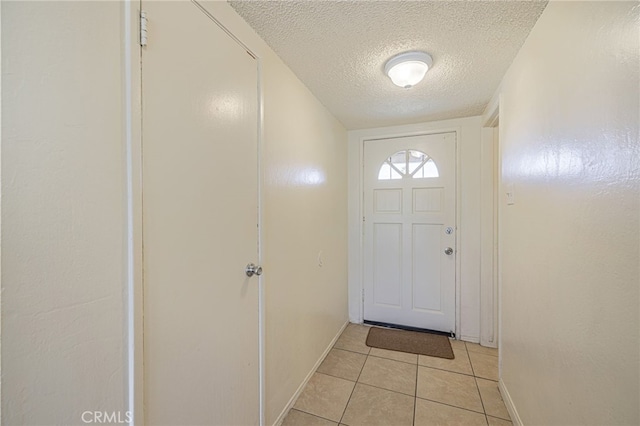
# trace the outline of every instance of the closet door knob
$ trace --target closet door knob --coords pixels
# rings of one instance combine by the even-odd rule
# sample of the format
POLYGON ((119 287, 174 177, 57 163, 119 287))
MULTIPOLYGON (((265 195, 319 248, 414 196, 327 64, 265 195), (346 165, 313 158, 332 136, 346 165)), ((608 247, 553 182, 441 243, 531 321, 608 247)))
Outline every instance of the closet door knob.
POLYGON ((245 272, 248 277, 252 277, 254 275, 260 276, 262 273, 262 267, 258 265, 252 264, 254 263, 250 263, 245 267, 245 272))

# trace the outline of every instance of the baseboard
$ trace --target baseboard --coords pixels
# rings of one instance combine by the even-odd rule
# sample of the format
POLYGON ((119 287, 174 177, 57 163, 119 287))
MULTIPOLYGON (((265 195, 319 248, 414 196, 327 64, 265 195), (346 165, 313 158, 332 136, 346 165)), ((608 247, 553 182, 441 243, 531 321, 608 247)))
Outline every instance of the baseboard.
POLYGON ((272 426, 280 426, 288 413, 295 403, 310 379, 324 360, 342 333, 350 322, 348 320, 340 329, 313 367, 296 391, 282 411, 272 426))
POLYGON ((478 343, 482 346, 492 348, 498 348, 497 341, 489 342, 491 341, 480 339, 480 343, 478 343))
POLYGON ((478 336, 470 336, 462 334, 461 333, 460 340, 466 341, 472 343, 480 343, 480 340, 478 336))
POLYGON ((521 419, 506 387, 506 386, 501 378, 498 383, 498 387, 506 407, 509 413, 512 422, 514 426, 524 426, 521 419))

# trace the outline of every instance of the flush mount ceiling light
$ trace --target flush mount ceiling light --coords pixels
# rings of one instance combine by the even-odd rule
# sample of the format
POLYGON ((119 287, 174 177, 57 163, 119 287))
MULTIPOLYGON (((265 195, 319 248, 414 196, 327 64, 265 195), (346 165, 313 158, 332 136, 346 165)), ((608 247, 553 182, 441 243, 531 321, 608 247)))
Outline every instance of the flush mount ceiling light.
POLYGON ((396 86, 406 88, 410 88, 421 81, 424 77, 426 73, 433 63, 432 57, 425 52, 413 51, 403 53, 395 56, 388 61, 385 66, 385 72, 396 86))

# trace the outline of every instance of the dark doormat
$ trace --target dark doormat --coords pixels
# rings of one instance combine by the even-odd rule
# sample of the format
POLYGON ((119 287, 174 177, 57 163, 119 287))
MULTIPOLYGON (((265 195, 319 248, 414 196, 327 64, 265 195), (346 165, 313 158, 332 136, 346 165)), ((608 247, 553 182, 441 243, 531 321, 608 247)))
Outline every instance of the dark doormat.
POLYGON ((446 336, 422 332, 372 327, 370 328, 366 342, 367 346, 390 350, 424 355, 449 359, 454 359, 454 354, 448 337, 446 336))

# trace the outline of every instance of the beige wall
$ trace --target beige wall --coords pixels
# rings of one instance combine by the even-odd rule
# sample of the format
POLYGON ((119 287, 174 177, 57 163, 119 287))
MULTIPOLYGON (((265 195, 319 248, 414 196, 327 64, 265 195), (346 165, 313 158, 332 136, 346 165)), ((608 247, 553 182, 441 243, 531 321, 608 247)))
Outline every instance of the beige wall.
MULTIPOLYGON (((127 370, 126 201, 122 43, 123 13, 119 3, 2 3, 2 120, 2 288, 2 421, 7 424, 78 424, 83 410, 117 411, 126 409, 127 370)), ((347 320, 346 190, 346 131, 226 2, 203 2, 208 11, 262 58, 264 101, 264 138, 262 144, 262 189, 265 343, 265 411, 267 424, 273 424, 347 320), (322 251, 323 267, 317 260, 322 251)))
POLYGON ((298 79, 226 3, 211 5, 210 9, 237 36, 262 57, 264 107, 263 175, 264 277, 265 337, 265 416, 267 426, 275 422, 338 332, 347 320, 347 177, 347 134, 343 126, 324 108, 298 79), (319 267, 319 255, 323 265, 319 267))
POLYGON ((347 319, 347 299, 346 182, 347 158, 346 131, 308 91, 278 59, 270 55, 265 57, 264 68, 265 87, 264 212, 265 243, 264 247, 266 336, 266 425, 273 423, 347 319), (323 263, 319 267, 319 255, 323 263))
POLYGON ((125 328, 125 164, 123 135, 121 39, 121 6, 117 3, 64 2, 58 3, 2 2, 2 369, 2 423, 7 425, 28 424, 79 424, 84 410, 124 411, 126 405, 125 328))
POLYGON ((637 3, 609 2, 550 2, 508 72, 499 91, 502 162, 502 192, 513 190, 516 201, 512 206, 501 200, 502 318, 501 363, 503 385, 524 425, 606 425, 639 423, 639 349, 639 276, 640 152, 638 137, 639 107, 639 52, 637 3))

